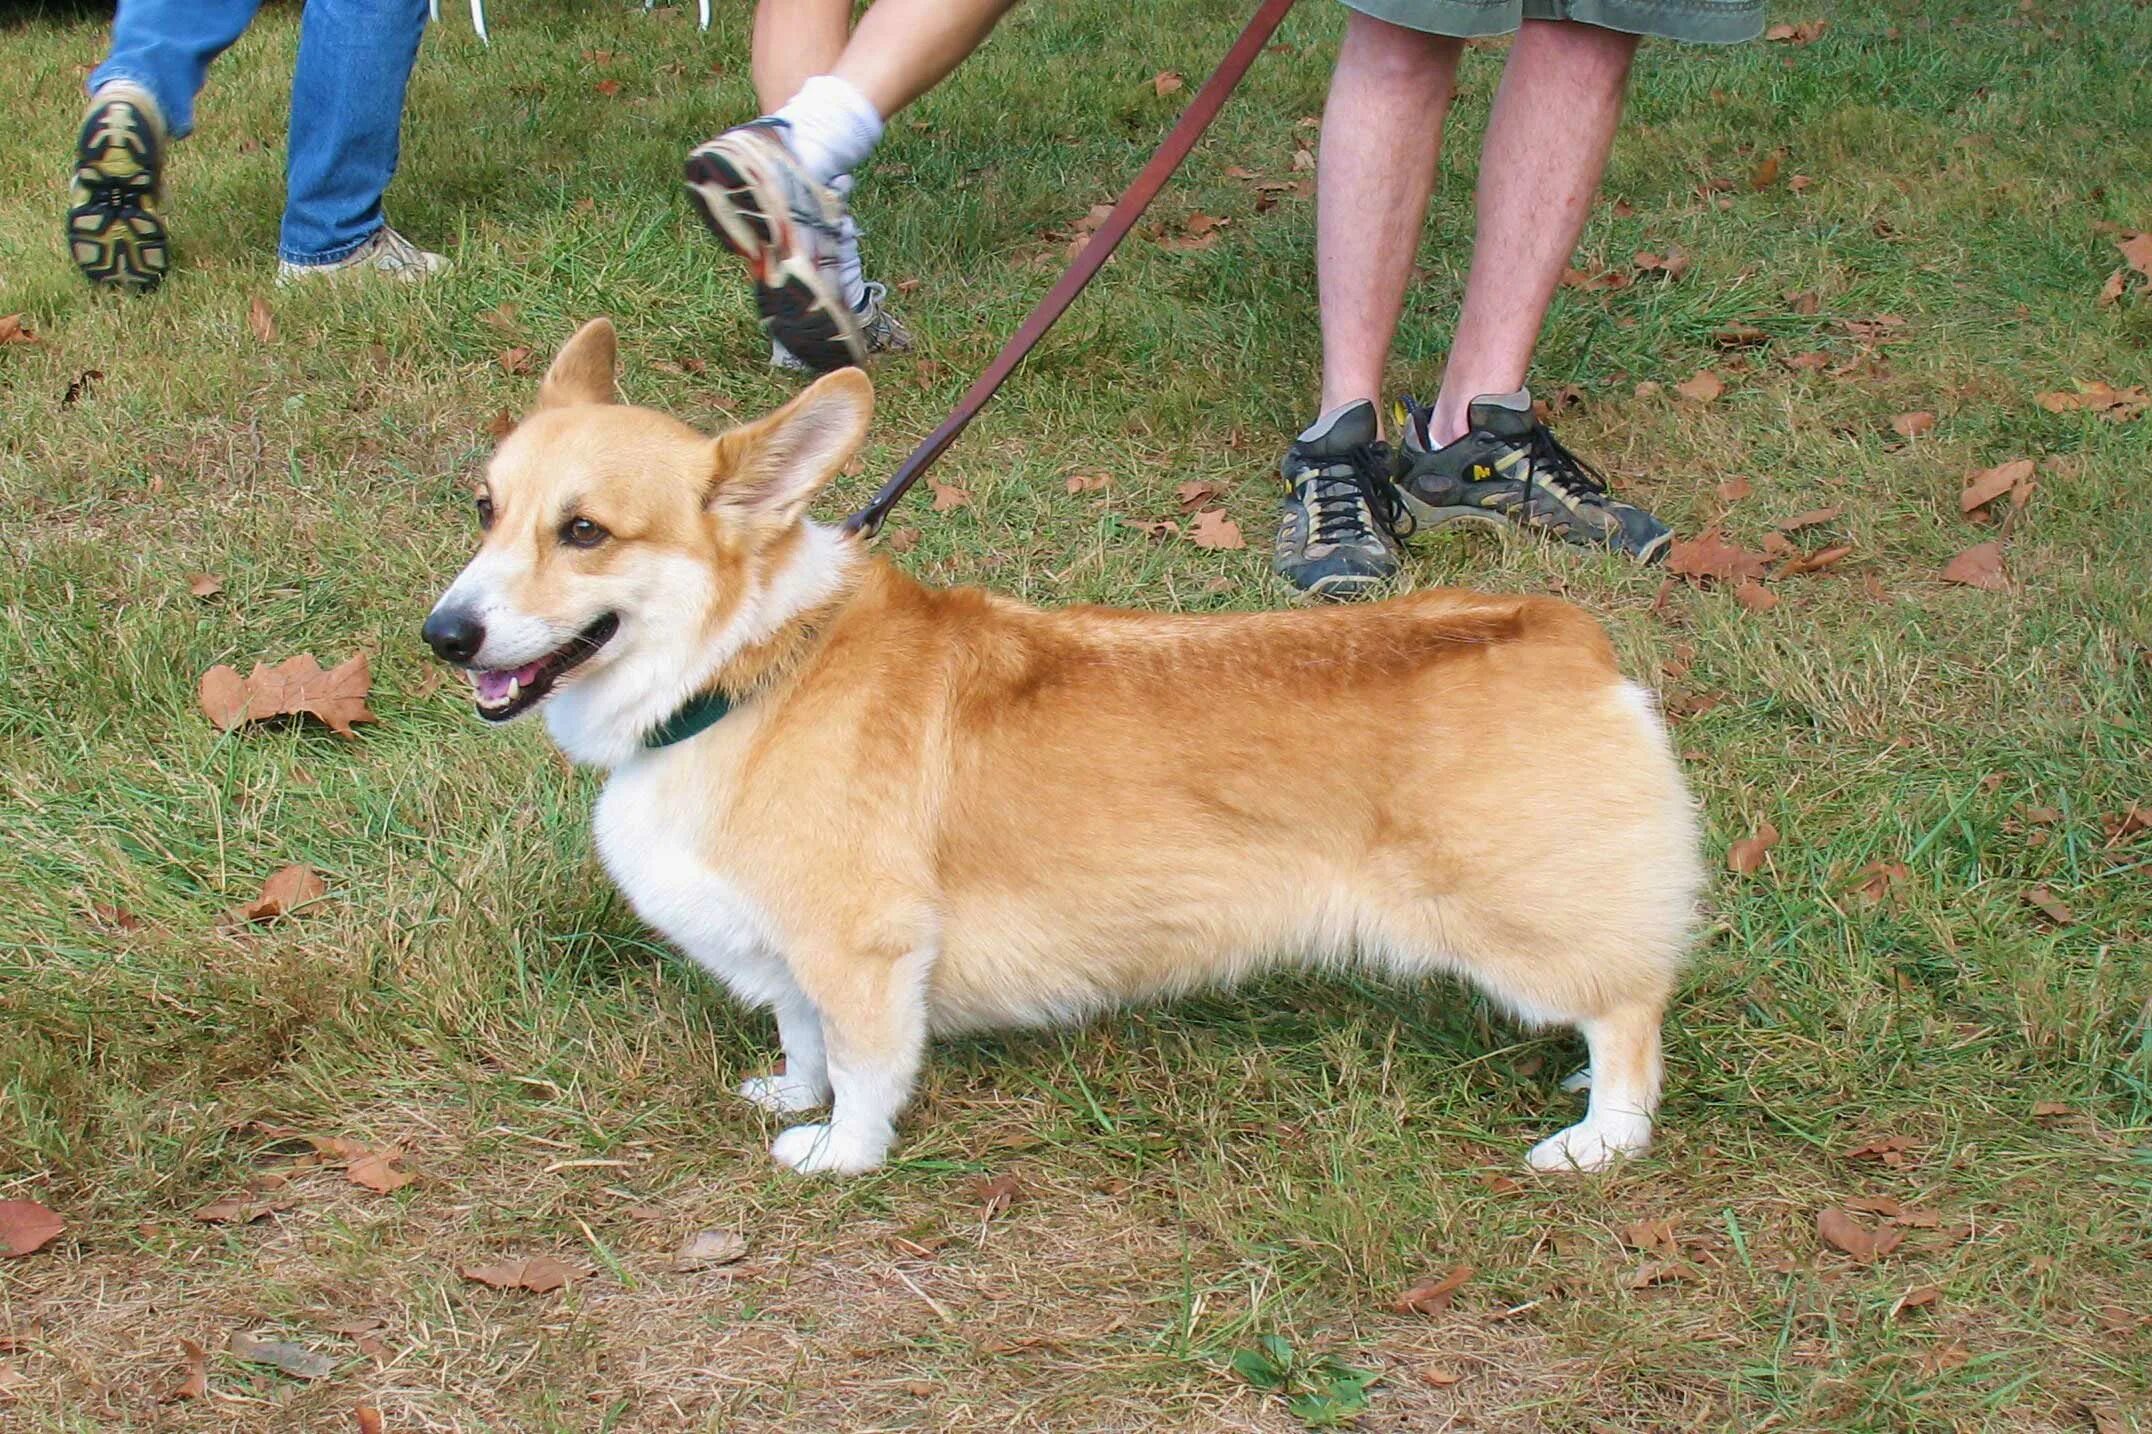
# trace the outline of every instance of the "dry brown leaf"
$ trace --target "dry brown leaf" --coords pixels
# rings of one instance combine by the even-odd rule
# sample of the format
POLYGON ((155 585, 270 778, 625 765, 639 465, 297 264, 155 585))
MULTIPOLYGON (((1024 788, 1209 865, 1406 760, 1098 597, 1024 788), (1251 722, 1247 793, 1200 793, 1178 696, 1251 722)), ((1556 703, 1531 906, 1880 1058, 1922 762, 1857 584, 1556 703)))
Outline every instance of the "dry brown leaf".
POLYGON ((1936 424, 1936 415, 1930 411, 1911 411, 1895 415, 1891 421, 1892 430, 1908 440, 1931 434, 1936 424))
POLYGON ((1754 580, 1744 579, 1733 588, 1733 597, 1744 609, 1754 612, 1764 612, 1776 607, 1782 601, 1775 593, 1754 580))
POLYGON ((1854 550, 1852 544, 1836 544, 1811 552, 1798 553, 1788 558, 1779 569, 1778 576, 1782 578, 1796 576, 1821 571, 1839 562, 1854 550))
POLYGON ((275 344, 278 335, 275 317, 267 304, 259 295, 249 298, 249 325, 258 340, 264 344, 275 344))
POLYGON ((1764 865, 1766 854, 1780 842, 1780 834, 1770 822, 1764 821, 1759 823, 1753 835, 1734 841, 1728 848, 1727 863, 1731 872, 1744 875, 1753 873, 1764 865))
POLYGON ((746 1255, 748 1248, 747 1240, 735 1230, 702 1230, 691 1234, 674 1253, 673 1266, 676 1271, 690 1272, 737 1262, 746 1255))
POLYGON ((1229 518, 1224 509, 1212 508, 1196 514, 1189 532, 1197 547, 1209 550, 1238 550, 1246 548, 1246 544, 1238 525, 1229 518))
POLYGON ((1683 382, 1674 385, 1674 390, 1678 395, 1696 402, 1708 404, 1717 401, 1725 391, 1725 385, 1722 379, 1710 369, 1702 369, 1683 382))
POLYGON ((621 83, 616 79, 608 78, 595 83, 593 87, 598 94, 610 97, 617 94, 621 88, 621 83))
POLYGON ((1834 505, 1824 508, 1808 510, 1779 521, 1772 526, 1783 532, 1789 532, 1830 522, 1842 515, 1843 505, 1834 505))
POLYGON ((1657 273, 1670 280, 1677 279, 1689 269, 1691 258, 1677 248, 1670 247, 1663 256, 1653 251, 1639 250, 1632 255, 1632 264, 1641 273, 1657 273))
POLYGON ((203 1345, 192 1339, 181 1337, 179 1341, 184 1361, 184 1378, 164 1397, 162 1402, 192 1401, 205 1398, 209 1395, 208 1376, 208 1351, 203 1345))
POLYGON ((506 438, 517 427, 517 420, 505 409, 499 409, 490 419, 487 426, 487 432, 497 443, 506 438))
POLYGON ((1871 1140, 1855 1146, 1844 1152, 1844 1158, 1851 1160, 1874 1159, 1893 1169, 1904 1168, 1908 1162, 1906 1156, 1914 1147, 1910 1138, 1898 1134, 1871 1140))
POLYGON ((1758 326, 1744 322, 1732 322, 1720 326, 1712 333, 1712 343, 1721 348, 1737 348, 1761 345, 1769 341, 1769 334, 1758 326))
POLYGON ((1804 46, 1820 38, 1830 28, 1827 20, 1819 19, 1805 22, 1772 24, 1764 31, 1764 38, 1770 42, 1804 46))
POLYGON ((2106 836, 2106 846, 2113 847, 2152 827, 2152 807, 2140 807, 2134 804, 2118 814, 2103 815, 2101 820, 2106 836))
POLYGON ((916 548, 921 538, 920 530, 908 526, 892 530, 887 541, 891 551, 899 554, 908 553, 916 548))
POLYGON ((972 496, 968 490, 930 478, 929 483, 933 493, 932 510, 939 512, 948 511, 968 505, 972 496))
POLYGON ((2077 1113, 2075 1107, 2066 1103, 2053 1101, 2038 1101, 2033 1104, 2031 1114, 2037 1119, 2047 1119, 2071 1116, 2077 1113))
POLYGON ((412 1183, 418 1177, 412 1172, 399 1168, 403 1152, 391 1149, 387 1151, 370 1151, 354 1160, 346 1167, 346 1178, 352 1183, 381 1194, 391 1193, 412 1183))
POLYGON ((1474 1267, 1459 1265, 1440 1277, 1428 1276, 1418 1281, 1393 1299, 1389 1307, 1393 1313, 1433 1315, 1448 1310, 1455 1294, 1474 1274, 1474 1267))
POLYGON ((13 344, 33 344, 41 342, 28 325, 23 314, 17 313, 0 317, 0 345, 13 344))
POLYGON ((497 361, 502 370, 509 375, 527 375, 532 370, 532 351, 526 346, 517 346, 500 351, 497 356, 497 361))
POLYGON ((1670 1255, 1679 1253, 1674 1233, 1679 1217, 1666 1217, 1658 1220, 1636 1222, 1622 1228, 1618 1233, 1619 1240, 1625 1246, 1642 1251, 1655 1251, 1670 1255))
POLYGON ((982 1218, 992 1219, 1023 1198, 1024 1193, 1020 1184, 1013 1174, 1005 1173, 995 1177, 976 1177, 970 1183, 971 1192, 982 1206, 982 1218))
POLYGON ((1928 1308, 1938 1303, 1942 1293, 1939 1286, 1930 1284, 1913 1287, 1905 1292, 1894 1305, 1891 1314, 1895 1316, 1908 1310, 1928 1308))
POLYGON ((2096 304, 2101 307, 2108 307, 2118 302, 2125 290, 2128 271, 2123 268, 2117 268, 2111 272, 2096 296, 2096 304))
POLYGON ((1694 1268, 1677 1262, 1654 1262, 1645 1262, 1627 1278, 1625 1283, 1631 1289, 1642 1289, 1664 1284, 1680 1283, 1692 1278, 1695 1274, 1694 1268))
POLYGON ((326 883, 311 868, 301 864, 291 864, 278 870, 266 880, 257 899, 229 909, 220 920, 220 924, 233 926, 266 921, 293 913, 302 907, 321 898, 326 892, 326 883))
POLYGON ((1708 579, 1721 581, 1762 578, 1766 570, 1765 559, 1726 541, 1715 527, 1692 539, 1675 541, 1668 550, 1666 569, 1669 574, 1697 581, 1708 579))
POLYGON ((1872 1229, 1864 1225, 1843 1209, 1832 1207, 1819 1211, 1816 1221, 1818 1235, 1826 1243, 1862 1263, 1866 1263, 1889 1253, 1904 1239, 1903 1231, 1895 1227, 1872 1229))
POLYGON ((1910 877, 1910 869, 1902 863, 1877 860, 1863 867, 1857 874, 1860 879, 1852 890, 1868 902, 1879 902, 1890 896, 1896 884, 1910 877))
POLYGON ((1164 97, 1182 89, 1186 83, 1184 77, 1179 71, 1160 71, 1153 77, 1151 84, 1157 97, 1164 97))
POLYGON ((2058 391, 2039 394, 2035 400, 2039 406, 2053 413, 2084 411, 2111 422, 2126 422, 2140 416, 2152 403, 2144 384, 2118 390, 2103 380, 2090 383, 2079 382, 2075 394, 2058 391))
POLYGON ((1202 507, 1223 493, 1224 485, 1206 481, 1188 481, 1177 486, 1177 497, 1184 511, 1192 511, 1202 507))
POLYGON ((264 1176, 250 1181, 243 1193, 222 1197, 196 1209, 193 1213, 194 1220, 207 1224, 248 1224, 290 1208, 294 1202, 289 1196, 281 1196, 270 1193, 283 1184, 282 1176, 272 1178, 264 1176))
POLYGON ((1162 539, 1178 538, 1181 530, 1178 524, 1170 520, 1161 518, 1152 520, 1133 520, 1131 526, 1151 537, 1162 539))
POLYGON ((2115 244, 2129 267, 2147 278, 2152 278, 2152 232, 2126 232, 2115 240, 2115 244))
POLYGON ((302 1380, 314 1381, 334 1373, 335 1361, 294 1342, 257 1340, 240 1331, 233 1331, 229 1337, 227 1348, 233 1356, 245 1362, 271 1366, 302 1380))
POLYGON ((560 1289, 572 1279, 586 1277, 590 1272, 587 1267, 573 1265, 549 1255, 544 1255, 483 1265, 458 1265, 458 1273, 465 1279, 497 1289, 520 1289, 538 1293, 547 1293, 560 1289))
POLYGON ((1749 480, 1742 476, 1737 476, 1719 483, 1717 491, 1722 501, 1731 503, 1750 496, 1752 488, 1749 480))
POLYGON ((1110 477, 1102 473, 1085 475, 1081 474, 1070 476, 1066 481, 1066 491, 1070 494, 1105 491, 1110 485, 1110 477))
POLYGON ((2004 570, 2001 542, 1987 542, 1968 548, 1951 559, 1939 575, 1944 581, 1991 591, 2005 591, 2008 586, 2004 570))
POLYGON ((354 1421, 359 1434, 384 1434, 385 1426, 383 1417, 379 1409, 373 1406, 361 1404, 354 1408, 354 1421))
POLYGON ((1971 513, 2024 485, 2028 494, 2034 481, 2035 465, 2031 459, 2016 459, 1969 475, 1960 496, 1961 512, 1971 513))
POLYGON ((25 1199, 0 1200, 0 1258, 11 1258, 29 1255, 42 1248, 60 1235, 66 1229, 64 1220, 48 1207, 38 1202, 25 1199))
POLYGON ((2039 884, 2024 892, 2024 900, 2037 909, 2056 925, 2069 925, 2075 921, 2075 913, 2044 884, 2039 884))
POLYGON ((201 679, 198 696, 203 713, 221 730, 230 731, 243 723, 299 714, 314 715, 343 737, 354 737, 353 724, 378 720, 365 704, 371 681, 369 655, 363 651, 326 672, 311 654, 301 654, 272 667, 258 662, 243 680, 234 668, 224 665, 211 668, 201 679))
POLYGON ((1752 191, 1763 191, 1775 183, 1781 167, 1782 155, 1774 151, 1755 167, 1749 177, 1749 186, 1752 191))
POLYGON ((223 589, 224 583, 222 578, 214 574, 204 572, 190 575, 188 583, 189 591, 194 597, 205 600, 219 594, 223 589))
POLYGON ((1430 1366, 1417 1371, 1416 1376, 1420 1381, 1434 1388, 1447 1388, 1459 1383, 1463 1376, 1442 1367, 1430 1366))
POLYGON ((1305 147, 1299 147, 1293 152, 1290 167, 1293 172, 1312 172, 1316 167, 1316 157, 1313 151, 1305 147))

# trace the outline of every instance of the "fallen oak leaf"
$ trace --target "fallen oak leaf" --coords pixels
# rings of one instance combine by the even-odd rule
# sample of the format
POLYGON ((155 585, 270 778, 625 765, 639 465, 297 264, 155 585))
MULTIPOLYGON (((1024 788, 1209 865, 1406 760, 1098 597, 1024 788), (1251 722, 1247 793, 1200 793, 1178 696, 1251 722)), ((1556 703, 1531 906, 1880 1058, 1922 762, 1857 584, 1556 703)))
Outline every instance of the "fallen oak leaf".
POLYGON ((244 1362, 271 1366, 302 1380, 311 1381, 325 1378, 334 1372, 336 1361, 294 1342, 257 1340, 240 1331, 233 1331, 229 1337, 227 1348, 232 1355, 244 1362))
POLYGON ((1231 520, 1223 509, 1213 507, 1197 514, 1190 529, 1190 537, 1198 547, 1208 550, 1238 550, 1246 548, 1246 544, 1238 525, 1231 520))
POLYGON ((1167 70, 1157 73, 1150 81, 1156 95, 1162 98, 1183 89, 1185 82, 1184 76, 1180 72, 1167 70))
POLYGON ((1677 248, 1670 247, 1664 255, 1649 251, 1636 251, 1632 257, 1633 266, 1641 273, 1662 275, 1669 280, 1677 279, 1689 269, 1691 258, 1677 248))
POLYGON ((2066 1103, 2053 1101, 2039 1101, 2034 1103, 2031 1109, 2032 1116, 2037 1119, 2048 1119, 2072 1116, 2077 1113, 2075 1107, 2066 1103))
POLYGON ((1782 532, 1792 532, 1807 527, 1829 523, 1843 514, 1842 504, 1827 507, 1805 511, 1774 523, 1773 527, 1782 532))
POLYGON ((1781 601, 1777 594, 1752 579, 1745 579, 1734 586, 1733 597, 1743 608, 1753 612, 1764 612, 1776 607, 1781 601))
POLYGON ((1725 384, 1717 374, 1707 368, 1698 371, 1688 379, 1674 386, 1674 391, 1682 397, 1700 403, 1707 404, 1717 401, 1725 392, 1725 384))
POLYGON ((1835 564, 1850 554, 1854 550, 1852 544, 1837 544, 1811 552, 1798 553, 1786 559, 1776 574, 1781 578, 1796 576, 1821 571, 1835 564))
POLYGON ((531 370, 532 352, 527 346, 517 346, 500 351, 497 357, 497 361, 502 370, 509 375, 527 375, 531 370))
POLYGON ((1731 322, 1721 326, 1712 333, 1712 342, 1719 348, 1734 348, 1758 346, 1769 342, 1770 335, 1758 326, 1744 322, 1731 322))
MULTIPOLYGON (((2016 459, 1970 474, 1960 495, 1961 513, 1973 513, 2007 493, 2014 493, 2022 484, 2028 497, 2034 483, 2035 465, 2031 459, 2016 459)), ((2014 499, 2015 506, 2023 505, 2014 499)))
POLYGON ((2038 884, 2023 893, 2026 903, 2036 908, 2052 922, 2058 926, 2069 925, 2075 922, 2075 914, 2070 907, 2057 898, 2046 884, 2038 884))
POLYGON ((966 489, 930 478, 929 482, 933 493, 932 510, 939 512, 948 511, 968 505, 972 496, 966 489))
POLYGON ((2103 815, 2101 820, 2106 836, 2105 845, 2111 848, 2152 827, 2152 807, 2140 807, 2133 804, 2119 814, 2103 815))
POLYGON ((1929 1308, 1938 1303, 1942 1293, 1940 1287, 1931 1284, 1909 1288, 1892 1306, 1889 1315, 1894 1318, 1908 1310, 1929 1308))
POLYGON ((1719 484, 1717 491, 1722 501, 1731 503, 1750 496, 1752 489, 1750 482, 1746 477, 1738 475, 1719 484))
POLYGON ((244 723, 302 714, 315 716, 342 737, 355 737, 354 724, 379 720, 365 705, 371 682, 369 653, 362 651, 333 668, 325 671, 311 654, 301 654, 273 666, 257 662, 244 679, 228 664, 210 668, 202 677, 197 694, 201 709, 213 724, 227 733, 244 723))
POLYGON ((2152 232, 2126 232, 2114 241, 2129 268, 2148 278, 2152 278, 2152 232))
POLYGON ((224 583, 222 578, 214 574, 204 572, 190 575, 188 586, 189 592, 198 599, 205 600, 215 596, 223 590, 224 583))
POLYGON ((2003 565, 2001 542, 1987 542, 1968 548, 1951 559, 1942 570, 1940 575, 1943 581, 1977 588, 1988 591, 2004 591, 2008 586, 2003 565))
POLYGON ((1651 1261, 1643 1264, 1629 1276, 1625 1283, 1631 1289, 1643 1289, 1663 1284, 1680 1283, 1693 1278, 1696 1272, 1693 1268, 1682 1263, 1670 1261, 1663 1262, 1651 1261))
POLYGON ((1182 482, 1177 489, 1177 497, 1184 511, 1192 511, 1202 507, 1224 492, 1223 484, 1205 481, 1182 482))
POLYGON ((1755 833, 1730 844, 1727 857, 1728 867, 1734 873, 1744 875, 1753 873, 1764 865, 1767 853, 1781 840, 1778 830, 1768 820, 1758 823, 1755 833))
POLYGON ((1903 863, 1878 860, 1871 862, 1855 874, 1860 878, 1853 889, 1854 893, 1872 903, 1887 899, 1896 884, 1910 878, 1910 869, 1903 863))
POLYGON ((1658 1251, 1671 1256, 1679 1251, 1674 1235, 1678 1221, 1676 1217, 1668 1217, 1657 1220, 1636 1222, 1621 1228, 1617 1237, 1624 1246, 1642 1251, 1658 1251))
POLYGON ((374 1406, 362 1404, 354 1408, 354 1419, 359 1434, 384 1434, 385 1424, 380 1410, 374 1406))
POLYGON ((1110 485, 1109 475, 1102 474, 1072 475, 1066 481, 1066 491, 1070 494, 1105 491, 1110 485))
POLYGON ((385 1151, 369 1151, 346 1166, 345 1175, 350 1182, 377 1193, 391 1193, 414 1182, 416 1173, 399 1168, 402 1152, 393 1148, 385 1151))
POLYGON ((745 1237, 732 1230, 703 1230, 691 1234, 676 1251, 673 1257, 673 1266, 676 1271, 689 1272, 735 1263, 746 1256, 748 1245, 745 1237))
POLYGON ((1765 30, 1764 37, 1768 42, 1804 46, 1821 37, 1830 26, 1827 20, 1819 19, 1806 22, 1773 24, 1765 30))
POLYGON ((2057 391, 2037 395, 2035 402, 2051 413, 2088 411, 2107 421, 2127 422, 2141 415, 2152 402, 2143 384, 2119 390, 2104 381, 2095 381, 2089 384, 2080 382, 2076 394, 2057 391))
POLYGON ((22 313, 0 316, 0 345, 13 344, 35 344, 41 341, 30 328, 22 313))
POLYGON ((571 1280, 585 1277, 591 1272, 588 1268, 567 1263, 552 1256, 537 1256, 485 1265, 458 1265, 457 1270, 464 1279, 496 1289, 519 1289, 537 1293, 550 1293, 561 1288, 571 1280))
POLYGON ((1744 579, 1759 579, 1765 575, 1766 564, 1763 558, 1726 541, 1717 528, 1710 528, 1694 539, 1678 540, 1669 547, 1665 568, 1670 575, 1698 581, 1707 579, 1725 581, 1744 579))
POLYGON ((1818 1235, 1826 1243, 1863 1264, 1892 1252, 1902 1241, 1905 1234, 1894 1225, 1871 1230, 1843 1209, 1831 1207, 1818 1212, 1816 1222, 1818 1235))
POLYGON ((66 1228, 64 1220, 50 1208, 36 1201, 24 1199, 0 1200, 0 1258, 17 1258, 36 1252, 58 1237, 66 1228))
POLYGON ((1931 411, 1911 411, 1895 415, 1891 421, 1891 428, 1902 437, 1911 440, 1931 433, 1936 425, 1936 414, 1931 411))
POLYGON ((1754 168, 1749 177, 1749 186, 1752 191, 1760 192, 1770 187, 1776 180, 1781 168, 1782 156, 1779 152, 1774 151, 1754 168))
POLYGON ((1459 1265, 1440 1277, 1425 1276, 1391 1300, 1389 1307, 1392 1313, 1434 1315, 1449 1309, 1455 1294, 1475 1273, 1472 1266, 1459 1265))
POLYGON ((230 908, 220 920, 221 925, 233 926, 262 922, 290 914, 325 895, 327 888, 322 878, 309 867, 302 864, 290 864, 278 870, 265 880, 259 896, 253 900, 230 908))
POLYGON ((185 1375, 182 1381, 163 1397, 162 1403, 198 1400, 208 1397, 208 1351, 202 1344, 182 1336, 178 1341, 183 1355, 185 1375))
POLYGON ((275 343, 278 335, 274 315, 265 301, 259 295, 250 297, 248 318, 250 327, 259 341, 265 345, 275 343))
POLYGON ((1906 1156, 1914 1147, 1910 1138, 1900 1135, 1893 1135, 1864 1142, 1845 1151, 1843 1157, 1850 1160, 1874 1159, 1893 1169, 1903 1168, 1908 1162, 1906 1156))

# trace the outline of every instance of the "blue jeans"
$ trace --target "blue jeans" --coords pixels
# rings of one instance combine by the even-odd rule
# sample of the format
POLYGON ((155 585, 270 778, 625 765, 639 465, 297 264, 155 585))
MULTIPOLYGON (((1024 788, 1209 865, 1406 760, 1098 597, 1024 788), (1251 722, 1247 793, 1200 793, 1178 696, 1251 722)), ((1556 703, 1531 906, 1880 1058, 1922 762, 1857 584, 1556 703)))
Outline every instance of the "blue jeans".
MULTIPOLYGON (((380 201, 398 163, 400 122, 405 93, 428 11, 427 0, 307 0, 303 6, 287 148, 287 194, 279 241, 279 258, 298 264, 331 263, 357 250, 385 225, 380 201)), ((156 99, 171 137, 184 136, 193 128, 193 106, 210 62, 236 41, 254 17, 261 0, 119 0, 109 57, 88 78, 89 91, 110 80, 126 79, 142 86, 156 99)))

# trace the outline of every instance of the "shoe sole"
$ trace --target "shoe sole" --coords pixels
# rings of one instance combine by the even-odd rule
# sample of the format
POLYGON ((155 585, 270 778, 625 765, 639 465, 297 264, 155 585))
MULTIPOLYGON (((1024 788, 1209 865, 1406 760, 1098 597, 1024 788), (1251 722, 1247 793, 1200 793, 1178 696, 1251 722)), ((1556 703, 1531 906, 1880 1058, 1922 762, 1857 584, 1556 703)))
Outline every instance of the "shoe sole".
POLYGON ((1552 535, 1573 546, 1604 550, 1631 557, 1641 565, 1650 566, 1662 560, 1672 540, 1672 532, 1660 535, 1634 554, 1590 536, 1579 535, 1573 528, 1523 524, 1487 509, 1476 507, 1427 505, 1400 484, 1397 492, 1417 523, 1416 531, 1426 531, 1450 525, 1471 524, 1497 530, 1524 531, 1552 535))
POLYGON ((1319 579, 1302 590, 1313 598, 1329 601, 1342 601, 1353 600, 1378 591, 1389 582, 1388 578, 1369 575, 1337 574, 1319 579))
POLYGON ((169 264, 169 240, 163 221, 156 212, 156 173, 152 162, 146 163, 125 150, 92 152, 79 147, 70 195, 74 202, 66 217, 65 236, 71 259, 90 282, 144 292, 155 287, 163 279, 169 264))
POLYGON ((690 155, 684 170, 688 192, 710 233, 745 261, 756 286, 757 307, 763 331, 815 372, 865 365, 868 351, 856 316, 829 283, 796 236, 788 208, 774 183, 734 155, 724 150, 700 150, 690 155))

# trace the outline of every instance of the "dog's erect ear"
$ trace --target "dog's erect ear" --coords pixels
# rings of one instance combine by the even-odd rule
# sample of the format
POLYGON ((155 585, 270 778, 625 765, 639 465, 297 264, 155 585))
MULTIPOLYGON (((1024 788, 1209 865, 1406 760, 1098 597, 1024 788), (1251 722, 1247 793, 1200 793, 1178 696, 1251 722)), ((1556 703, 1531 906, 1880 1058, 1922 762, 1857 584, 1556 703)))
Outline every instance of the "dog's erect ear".
POLYGON ((754 524, 788 527, 798 520, 815 494, 858 449, 867 432, 873 409, 873 384, 859 368, 848 368, 826 375, 773 415, 721 435, 713 444, 713 484, 708 505, 754 524))
POLYGON ((617 339, 612 321, 602 317, 589 320, 573 335, 554 358, 541 383, 537 406, 544 408, 590 403, 605 404, 616 403, 617 339))

